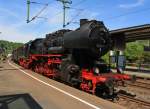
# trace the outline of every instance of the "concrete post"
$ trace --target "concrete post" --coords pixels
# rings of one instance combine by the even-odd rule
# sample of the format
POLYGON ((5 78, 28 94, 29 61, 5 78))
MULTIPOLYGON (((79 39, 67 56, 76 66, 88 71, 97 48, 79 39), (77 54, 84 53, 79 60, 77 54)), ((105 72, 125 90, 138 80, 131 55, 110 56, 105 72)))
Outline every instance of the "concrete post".
POLYGON ((114 51, 110 50, 110 56, 114 56, 114 51))
POLYGON ((124 55, 124 51, 119 51, 119 55, 124 55))

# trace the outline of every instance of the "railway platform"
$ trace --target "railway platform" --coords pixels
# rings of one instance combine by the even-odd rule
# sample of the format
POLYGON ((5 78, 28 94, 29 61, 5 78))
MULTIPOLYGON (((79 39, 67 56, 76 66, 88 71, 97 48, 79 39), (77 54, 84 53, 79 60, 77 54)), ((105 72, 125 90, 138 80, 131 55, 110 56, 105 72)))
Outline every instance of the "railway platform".
POLYGON ((111 102, 105 100, 90 94, 84 92, 74 88, 50 79, 48 78, 33 72, 25 69, 17 65, 10 61, 7 61, 3 63, 0 63, 0 109, 125 109, 125 108, 121 106, 111 102))

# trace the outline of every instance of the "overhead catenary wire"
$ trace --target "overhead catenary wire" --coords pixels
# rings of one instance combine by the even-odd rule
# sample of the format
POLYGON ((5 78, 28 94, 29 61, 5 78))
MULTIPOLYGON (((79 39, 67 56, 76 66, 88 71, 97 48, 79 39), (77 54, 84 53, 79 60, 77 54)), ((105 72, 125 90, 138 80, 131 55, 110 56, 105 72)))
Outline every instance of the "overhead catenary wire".
MULTIPOLYGON (((73 21, 82 13, 80 12, 85 10, 83 9, 74 8, 70 7, 67 7, 65 8, 77 10, 78 11, 76 15, 72 18, 71 19, 71 20, 66 23, 65 22, 64 20, 63 26, 64 27, 65 27, 70 24, 72 23, 76 23, 77 25, 77 22, 73 21)), ((79 2, 73 5, 74 6, 76 6, 88 0, 80 0, 79 2)), ((54 14, 56 15, 50 18, 52 18, 58 15, 59 14, 61 13, 57 13, 58 14, 54 14)), ((63 0, 57 0, 55 1, 59 1, 63 2, 63 0)), ((69 2, 64 0, 64 2, 68 3, 69 2)), ((69 4, 72 4, 72 1, 70 1, 69 4)), ((64 19, 65 21, 65 18, 63 18, 64 19)), ((62 13, 64 12, 60 12, 62 13)))
MULTIPOLYGON (((45 3, 35 2, 31 2, 29 3, 41 5, 45 5, 45 3)), ((48 4, 48 3, 47 2, 47 4, 48 4)))
MULTIPOLYGON (((115 17, 109 17, 105 19, 102 20, 106 20, 104 21, 109 20, 117 19, 121 17, 134 14, 139 13, 146 11, 149 11, 150 9, 150 8, 145 8, 143 9, 134 11, 122 14, 114 16, 115 17)), ((79 2, 75 4, 75 6, 79 5, 84 2, 88 0, 80 0, 79 2)), ((79 22, 70 22, 73 23, 78 23, 79 25, 79 22)), ((84 8, 85 11, 87 8, 84 8)))
MULTIPOLYGON (((117 15, 113 17, 109 17, 105 19, 102 19, 105 21, 117 19, 121 17, 130 15, 139 13, 149 11, 150 9, 150 8, 145 8, 143 9, 130 12, 126 13, 125 13, 118 15, 117 15)), ((74 22, 77 23, 79 24, 79 22, 74 22)))
POLYGON ((39 18, 47 20, 49 18, 43 17, 36 17, 39 18))
POLYGON ((72 6, 76 7, 77 7, 77 6, 82 4, 83 3, 87 1, 88 0, 81 0, 72 6))
POLYGON ((72 1, 70 0, 56 0, 62 3, 63 5, 63 29, 66 25, 66 9, 69 9, 70 7, 66 5, 72 4, 72 1))
POLYGON ((46 3, 39 2, 31 1, 30 2, 30 3, 40 5, 44 5, 48 4, 49 5, 57 1, 56 0, 46 3))
POLYGON ((39 18, 43 19, 47 21, 63 13, 63 11, 59 11, 59 12, 55 14, 55 15, 50 18, 44 17, 36 17, 39 18))
POLYGON ((76 7, 79 5, 80 5, 86 1, 88 0, 80 0, 80 1, 73 5, 70 9, 73 9, 78 11, 76 15, 72 18, 71 19, 71 20, 67 22, 65 26, 67 26, 72 23, 76 24, 79 23, 74 21, 78 16, 79 18, 80 14, 85 10, 83 9, 73 8, 76 7))
MULTIPOLYGON (((44 6, 35 16, 30 19, 29 15, 30 17, 29 11, 31 10, 28 10, 27 24, 28 23, 29 23, 37 18, 41 18, 46 20, 49 18, 42 17, 40 16, 43 11, 48 7, 48 5, 56 1, 59 1, 63 3, 64 4, 72 4, 72 1, 64 0, 55 0, 51 2, 46 4, 44 3, 38 2, 27 0, 27 4, 30 5, 31 4, 44 5, 44 6)), ((83 9, 71 8, 67 6, 64 6, 63 8, 65 11, 65 7, 66 8, 70 9, 68 8, 73 9, 74 9, 78 11, 78 12, 77 12, 76 16, 75 16, 72 18, 71 19, 68 23, 67 21, 67 25, 73 22, 75 18, 79 16, 81 12, 79 12, 79 11, 83 11, 83 9)), ((74 5, 72 6, 76 6, 86 1, 87 0, 81 0, 74 5)), ((63 25, 64 28, 66 26, 64 22, 63 25)), ((65 19, 64 17, 64 21, 65 23, 65 19)), ((57 13, 55 16, 58 15, 57 13)))
POLYGON ((145 8, 143 9, 134 11, 122 14, 114 16, 115 17, 109 17, 103 20, 112 20, 117 19, 124 16, 135 14, 140 13, 145 11, 149 11, 150 9, 150 8, 145 8))
MULTIPOLYGON (((82 12, 83 10, 84 12, 84 9, 70 8, 69 9, 77 10, 79 12, 77 14, 72 17, 70 21, 68 21, 65 25, 65 27, 72 23, 75 24, 79 24, 79 22, 74 21, 78 16, 79 18, 79 16, 82 12)), ((59 12, 55 14, 55 15, 50 18, 51 19, 57 16, 58 15, 62 14, 64 12, 62 11, 59 12)), ((49 18, 45 19, 48 20, 48 19, 49 18)))
MULTIPOLYGON (((88 8, 81 9, 75 8, 79 5, 80 5, 86 1, 88 0, 81 0, 75 4, 72 4, 71 7, 66 7, 69 9, 73 9, 77 11, 77 14, 71 17, 73 18, 70 18, 70 22, 69 20, 66 24, 63 25, 66 26, 67 26, 72 23, 78 23, 74 20, 77 18, 81 15, 82 11, 86 10, 88 8)), ((48 20, 48 18, 42 17, 40 16, 43 11, 48 7, 48 5, 56 1, 64 1, 62 0, 55 0, 51 2, 46 4, 45 3, 33 2, 33 1, 29 3, 40 5, 44 5, 44 6, 35 16, 30 19, 31 20, 27 22, 30 22, 36 19, 37 18, 41 18, 47 20, 48 20)), ((121 17, 134 14, 150 10, 150 8, 144 8, 146 9, 137 10, 130 12, 125 13, 118 15, 110 17, 109 17, 102 19, 106 21, 110 20, 117 19, 121 17)), ((59 14, 64 13, 62 11, 58 13, 57 12, 54 16, 50 17, 52 18, 58 15, 59 14)), ((67 0, 63 0, 65 1, 67 0)))
POLYGON ((37 18, 39 18, 39 16, 48 6, 48 4, 46 4, 35 16, 31 18, 30 22, 37 18))
MULTIPOLYGON (((79 17, 79 16, 82 13, 82 11, 84 11, 83 9, 71 8, 71 9, 74 9, 78 11, 77 14, 73 16, 70 21, 66 23, 65 27, 66 26, 72 23, 76 23, 74 21, 76 18, 79 17)), ((77 23, 77 22, 76 22, 77 23)))
POLYGON ((75 8, 70 7, 69 9, 72 10, 83 11, 85 9, 75 8))
POLYGON ((27 9, 28 7, 27 12, 27 23, 29 23, 37 18, 41 18, 48 19, 46 18, 38 16, 48 7, 48 5, 53 3, 55 1, 53 1, 49 3, 42 3, 33 1, 27 0, 27 9), (35 16, 30 19, 30 4, 44 5, 44 6, 35 16))

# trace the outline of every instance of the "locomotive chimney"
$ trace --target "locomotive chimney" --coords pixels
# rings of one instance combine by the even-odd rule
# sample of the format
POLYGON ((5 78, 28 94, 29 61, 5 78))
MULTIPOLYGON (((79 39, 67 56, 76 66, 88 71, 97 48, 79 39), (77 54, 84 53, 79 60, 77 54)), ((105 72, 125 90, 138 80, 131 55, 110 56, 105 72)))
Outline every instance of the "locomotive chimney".
POLYGON ((89 20, 87 19, 80 19, 80 26, 81 26, 87 22, 89 20))

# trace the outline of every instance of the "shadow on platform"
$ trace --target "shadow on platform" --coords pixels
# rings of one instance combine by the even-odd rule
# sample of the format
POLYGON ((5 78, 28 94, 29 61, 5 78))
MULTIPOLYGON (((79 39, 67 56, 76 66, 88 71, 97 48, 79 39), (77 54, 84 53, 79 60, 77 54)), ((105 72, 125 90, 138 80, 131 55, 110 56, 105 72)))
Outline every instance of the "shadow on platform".
POLYGON ((0 109, 44 109, 32 98, 33 97, 28 94, 26 92, 25 94, 21 94, 9 95, 0 96, 0 109))

